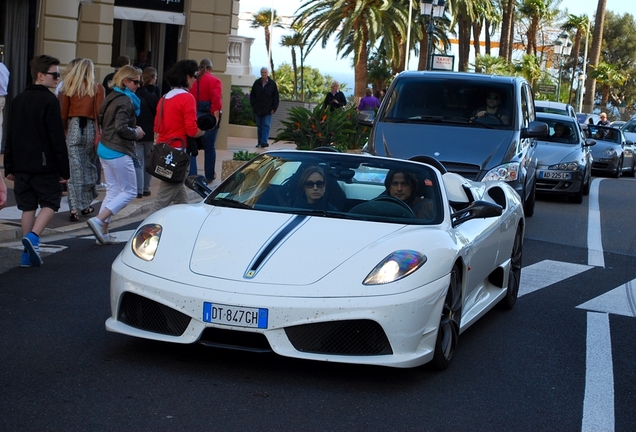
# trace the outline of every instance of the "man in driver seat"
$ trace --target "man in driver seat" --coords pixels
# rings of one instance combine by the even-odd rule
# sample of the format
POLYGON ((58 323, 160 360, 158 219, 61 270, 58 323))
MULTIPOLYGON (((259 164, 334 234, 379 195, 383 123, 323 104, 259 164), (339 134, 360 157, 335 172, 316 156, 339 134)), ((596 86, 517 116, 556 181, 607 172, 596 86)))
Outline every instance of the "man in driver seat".
POLYGON ((487 93, 486 100, 486 106, 483 106, 474 111, 470 119, 471 122, 478 121, 485 123, 487 123, 487 117, 492 117, 498 120, 499 124, 508 125, 509 123, 509 113, 505 108, 501 107, 502 99, 501 95, 498 91, 492 90, 487 93))

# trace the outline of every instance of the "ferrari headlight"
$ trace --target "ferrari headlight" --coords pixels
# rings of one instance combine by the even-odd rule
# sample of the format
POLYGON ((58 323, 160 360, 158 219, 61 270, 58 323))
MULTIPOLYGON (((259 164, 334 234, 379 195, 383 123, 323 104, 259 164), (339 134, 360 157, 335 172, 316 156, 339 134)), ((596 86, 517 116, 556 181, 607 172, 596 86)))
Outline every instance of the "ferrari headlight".
POLYGON ((604 155, 610 157, 614 157, 616 156, 616 152, 613 148, 609 147, 608 147, 603 150, 604 155))
POLYGON ((510 163, 504 164, 494 168, 487 173, 481 181, 491 181, 495 180, 506 181, 508 182, 517 180, 519 178, 519 174, 520 164, 517 162, 510 163))
POLYGON ((567 162, 565 163, 561 163, 549 166, 548 169, 553 170, 562 170, 573 171, 577 171, 579 167, 578 162, 567 162))
POLYGON ((139 228, 132 239, 131 245, 133 253, 138 257, 146 261, 151 261, 154 257, 158 247, 162 231, 162 227, 157 224, 148 224, 139 228))
POLYGON ((381 261, 369 274, 365 279, 363 285, 376 285, 389 283, 400 279, 410 274, 416 270, 428 260, 425 256, 416 251, 410 250, 403 250, 394 252, 381 261))

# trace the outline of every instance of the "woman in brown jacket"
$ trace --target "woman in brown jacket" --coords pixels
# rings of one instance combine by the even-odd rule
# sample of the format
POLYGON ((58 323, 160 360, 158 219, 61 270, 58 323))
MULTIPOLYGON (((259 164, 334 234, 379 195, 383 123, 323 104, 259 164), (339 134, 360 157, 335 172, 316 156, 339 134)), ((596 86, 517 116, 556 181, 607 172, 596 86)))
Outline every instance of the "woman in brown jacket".
POLYGON ((68 181, 68 197, 71 221, 79 221, 79 214, 88 215, 94 211, 90 203, 98 196, 95 189, 96 169, 94 162, 96 158, 94 142, 95 138, 97 111, 103 100, 105 92, 103 86, 95 81, 93 62, 89 59, 79 59, 66 74, 58 97, 61 104, 62 119, 66 133, 71 175, 68 181))

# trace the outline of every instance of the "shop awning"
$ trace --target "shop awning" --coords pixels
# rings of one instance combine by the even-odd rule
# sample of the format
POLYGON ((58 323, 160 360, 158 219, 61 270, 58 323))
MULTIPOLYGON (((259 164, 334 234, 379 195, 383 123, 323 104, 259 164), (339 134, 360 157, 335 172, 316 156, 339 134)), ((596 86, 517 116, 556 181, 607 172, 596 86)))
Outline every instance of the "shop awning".
POLYGON ((116 6, 114 8, 114 18, 117 19, 161 23, 179 25, 185 25, 185 13, 159 11, 147 9, 142 9, 116 6))

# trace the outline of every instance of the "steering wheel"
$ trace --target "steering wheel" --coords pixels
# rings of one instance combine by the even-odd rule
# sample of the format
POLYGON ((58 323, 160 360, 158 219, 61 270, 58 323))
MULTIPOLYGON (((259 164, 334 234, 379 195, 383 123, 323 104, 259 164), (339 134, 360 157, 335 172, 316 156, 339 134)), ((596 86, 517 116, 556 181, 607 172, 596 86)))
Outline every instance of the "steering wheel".
POLYGON ((435 158, 430 156, 424 155, 417 155, 409 158, 409 160, 427 164, 432 166, 439 170, 442 175, 448 171, 441 162, 435 158))
POLYGON ((482 117, 475 117, 474 120, 485 124, 492 124, 501 125, 503 124, 500 118, 495 115, 489 113, 485 113, 482 117))
POLYGON ((415 215, 413 211, 410 206, 403 201, 399 199, 389 195, 382 195, 370 200, 373 202, 385 202, 395 204, 400 206, 406 210, 407 210, 410 216, 415 217, 415 215))

